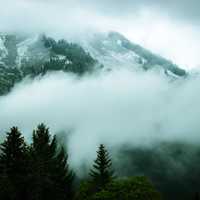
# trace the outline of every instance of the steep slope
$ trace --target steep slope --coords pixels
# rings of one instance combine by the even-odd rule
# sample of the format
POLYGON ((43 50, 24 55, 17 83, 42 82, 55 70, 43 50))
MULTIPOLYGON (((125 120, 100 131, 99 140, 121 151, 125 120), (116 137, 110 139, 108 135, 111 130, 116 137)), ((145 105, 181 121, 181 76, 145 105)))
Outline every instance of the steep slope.
POLYGON ((38 75, 42 75, 49 71, 56 71, 61 70, 67 72, 72 72, 81 75, 87 72, 93 71, 97 67, 101 65, 97 61, 91 57, 89 53, 85 52, 83 48, 77 44, 69 43, 64 40, 59 40, 57 41, 44 35, 38 35, 31 37, 26 37, 11 35, 1 34, 0 37, 0 94, 4 94, 10 91, 14 84, 22 79, 26 76, 34 77, 38 75))
POLYGON ((138 45, 131 42, 122 35, 116 32, 111 32, 107 34, 97 34, 90 38, 88 42, 83 42, 83 46, 90 52, 93 57, 98 59, 102 63, 109 69, 120 67, 129 67, 133 68, 137 70, 141 68, 145 70, 154 69, 156 68, 162 71, 167 75, 177 76, 177 77, 186 75, 186 72, 170 61, 161 57, 161 56, 154 54, 148 50, 138 45))
POLYGON ((168 76, 173 79, 179 77, 185 76, 187 72, 171 62, 159 56, 154 54, 138 45, 134 44, 118 33, 114 32, 104 34, 99 33, 80 42, 80 45, 74 43, 70 43, 62 39, 58 41, 44 35, 24 36, 18 35, 0 34, 0 95, 4 94, 10 91, 14 84, 27 76, 33 77, 44 74, 49 71, 56 71, 61 70, 65 72, 70 72, 82 75, 87 72, 95 71, 98 69, 111 70, 114 68, 130 68, 136 70, 147 70, 154 69, 163 74, 168 76))

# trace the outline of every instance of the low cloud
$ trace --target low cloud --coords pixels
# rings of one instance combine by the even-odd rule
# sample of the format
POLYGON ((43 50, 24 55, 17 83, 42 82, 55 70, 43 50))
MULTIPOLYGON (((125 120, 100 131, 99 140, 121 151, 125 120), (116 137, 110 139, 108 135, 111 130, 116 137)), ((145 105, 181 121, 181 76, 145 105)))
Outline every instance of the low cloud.
POLYGON ((200 116, 199 104, 200 100, 199 90, 200 88, 200 79, 196 78, 171 82, 165 77, 163 77, 153 72, 135 72, 128 70, 116 70, 116 71, 79 78, 69 74, 59 73, 46 75, 43 79, 38 78, 33 81, 26 80, 15 87, 11 93, 6 96, 0 98, 0 109, 1 133, 7 131, 10 127, 14 125, 19 127, 25 135, 28 140, 30 141, 33 128, 42 122, 46 123, 50 128, 52 134, 65 132, 68 136, 66 142, 69 152, 72 165, 77 170, 82 164, 91 162, 95 156, 95 151, 99 143, 104 143, 111 149, 125 145, 132 147, 147 146, 164 141, 169 142, 184 142, 194 144, 198 144, 200 140, 199 132, 200 128, 199 120, 200 116))

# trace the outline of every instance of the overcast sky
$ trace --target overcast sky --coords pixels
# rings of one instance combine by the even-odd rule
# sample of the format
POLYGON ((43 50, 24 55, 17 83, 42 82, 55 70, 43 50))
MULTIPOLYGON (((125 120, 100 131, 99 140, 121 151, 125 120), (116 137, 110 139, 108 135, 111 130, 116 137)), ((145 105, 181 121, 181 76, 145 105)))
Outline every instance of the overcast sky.
POLYGON ((172 60, 176 63, 185 68, 194 68, 200 66, 199 52, 200 48, 200 42, 199 38, 200 32, 200 1, 196 0, 136 0, 49 0, 0 0, 1 4, 0 11, 0 30, 5 31, 45 32, 50 32, 63 36, 71 34, 80 35, 85 31, 91 30, 99 30, 103 31, 114 30, 121 32, 131 40, 142 45, 147 48, 172 60))
MULTIPOLYGON (((166 77, 158 76, 152 72, 138 72, 121 69, 97 76, 85 77, 80 80, 70 75, 61 72, 46 75, 43 79, 26 80, 18 85, 9 95, 0 97, 0 115, 1 123, 0 132, 4 133, 10 127, 14 125, 19 126, 26 136, 30 139, 32 130, 38 123, 44 122, 50 126, 53 133, 69 130, 71 134, 68 139, 69 151, 74 156, 73 165, 78 166, 84 159, 92 161, 95 153, 96 146, 101 142, 113 146, 128 144, 140 146, 146 144, 162 141, 186 141, 195 144, 200 141, 199 131, 200 127, 199 120, 200 116, 199 107, 200 97, 199 93, 200 87, 200 79, 196 78, 185 81, 185 79, 169 83, 166 77)), ((39 33, 45 32, 60 37, 80 37, 85 33, 114 30, 122 33, 131 40, 167 58, 171 59, 182 67, 187 68, 194 68, 200 66, 199 54, 200 50, 200 15, 198 11, 200 4, 197 0, 184 1, 178 0, 145 0, 81 0, 0 0, 0 31, 12 32, 39 33)))

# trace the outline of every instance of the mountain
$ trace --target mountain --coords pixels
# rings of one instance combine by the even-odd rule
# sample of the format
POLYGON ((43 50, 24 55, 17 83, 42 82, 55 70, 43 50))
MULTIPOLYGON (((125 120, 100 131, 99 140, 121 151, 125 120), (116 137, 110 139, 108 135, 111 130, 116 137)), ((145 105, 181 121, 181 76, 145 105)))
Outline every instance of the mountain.
POLYGON ((168 60, 160 56, 155 54, 148 50, 128 40, 124 36, 117 32, 109 32, 111 33, 93 35, 89 40, 89 42, 83 42, 83 46, 88 50, 93 57, 97 59, 109 69, 120 67, 129 67, 137 69, 141 69, 147 70, 155 68, 161 69, 165 74, 169 75, 180 76, 186 76, 186 71, 180 68, 175 64, 168 60))
POLYGON ((5 94, 11 90, 15 83, 21 81, 25 76, 35 77, 39 75, 43 75, 49 71, 55 71, 62 70, 62 71, 75 73, 79 75, 82 75, 87 72, 92 72, 95 68, 100 67, 100 65, 97 60, 96 60, 78 44, 70 43, 64 40, 59 40, 57 41, 52 38, 48 37, 44 35, 39 35, 32 37, 25 37, 13 35, 0 34, 0 94, 5 94))
POLYGON ((104 34, 102 33, 94 34, 90 37, 79 42, 79 44, 67 42, 65 39, 58 40, 44 35, 26 36, 0 33, 0 94, 6 94, 11 90, 15 83, 20 82, 25 76, 35 77, 39 75, 43 75, 47 72, 61 70, 67 72, 71 72, 80 75, 102 69, 105 70, 111 70, 114 68, 118 68, 122 67, 131 68, 137 70, 145 70, 156 69, 168 76, 173 77, 181 77, 186 75, 186 72, 170 61, 147 50, 138 45, 131 42, 122 35, 116 32, 112 32, 104 34))

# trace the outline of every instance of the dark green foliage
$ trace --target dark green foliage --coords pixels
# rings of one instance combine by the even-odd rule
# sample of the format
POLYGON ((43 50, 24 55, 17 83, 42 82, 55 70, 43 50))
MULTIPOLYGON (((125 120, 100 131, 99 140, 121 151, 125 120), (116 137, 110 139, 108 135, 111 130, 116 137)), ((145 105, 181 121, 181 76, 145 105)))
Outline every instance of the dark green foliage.
POLYGON ((161 200, 161 195, 155 189, 151 182, 145 177, 129 177, 131 178, 117 179, 116 179, 110 182, 101 190, 95 193, 90 193, 90 188, 92 187, 91 183, 83 182, 80 188, 79 195, 77 196, 77 200, 129 200, 161 200))
POLYGON ((41 200, 46 199, 51 200, 70 200, 73 196, 72 183, 74 178, 74 174, 69 169, 67 160, 68 160, 67 154, 65 152, 64 147, 58 146, 55 136, 52 140, 48 129, 44 124, 40 124, 36 129, 33 134, 33 142, 31 146, 27 146, 24 141, 24 139, 18 129, 19 128, 13 127, 7 134, 5 141, 1 144, 0 163, 0 200, 41 200))
POLYGON ((70 170, 69 169, 68 162, 67 164, 68 157, 65 152, 64 148, 62 147, 59 151, 56 156, 55 161, 54 169, 56 173, 55 173, 53 178, 54 178, 55 185, 54 190, 55 191, 57 192, 56 199, 60 199, 62 200, 67 199, 71 199, 73 196, 73 187, 74 173, 70 170))
POLYGON ((76 195, 76 198, 74 199, 79 200, 84 200, 82 199, 86 200, 92 196, 95 192, 94 190, 94 186, 92 182, 90 181, 82 181, 80 184, 78 191, 76 195))
MULTIPOLYGON (((111 168, 112 163, 107 150, 103 144, 100 145, 97 153, 97 157, 94 163, 93 168, 90 172, 90 179, 81 184, 76 196, 74 196, 74 190, 73 186, 74 174, 69 168, 68 163, 68 157, 63 147, 58 144, 55 135, 52 139, 49 130, 44 124, 40 124, 33 132, 33 141, 31 145, 26 145, 25 141, 17 127, 13 127, 7 134, 5 140, 0 147, 0 200, 7 200, 69 200, 73 199, 82 200, 133 200, 160 200, 160 196, 149 181, 144 177, 135 177, 120 179, 113 178, 113 172, 111 168)), ((175 152, 176 156, 180 154, 180 152, 175 152)), ((198 194, 194 198, 199 199, 198 194)))
POLYGON ((9 199, 18 200, 26 199, 27 192, 26 181, 25 177, 26 177, 28 172, 26 167, 27 161, 27 150, 26 145, 22 136, 17 127, 13 127, 7 134, 5 141, 1 144, 0 165, 0 199, 9 199))
POLYGON ((90 174, 90 180, 84 181, 80 184, 79 192, 78 193, 76 197, 77 200, 82 200, 82 199, 86 200, 91 198, 95 193, 100 191, 105 188, 107 184, 114 180, 114 175, 113 177, 114 172, 111 167, 112 167, 112 163, 108 152, 103 144, 101 144, 98 149, 97 153, 97 157, 95 161, 94 162, 93 167, 90 171, 89 176, 90 174))
POLYGON ((31 150, 32 166, 32 184, 31 188, 33 188, 30 197, 31 200, 55 199, 59 200, 70 199, 72 195, 72 188, 73 174, 68 168, 67 157, 63 148, 59 148, 57 144, 56 138, 51 139, 48 128, 44 124, 40 124, 36 129, 33 134, 33 142, 31 150))
MULTIPOLYGON (((20 67, 17 61, 17 44, 18 40, 15 36, 6 34, 4 44, 8 52, 6 56, 2 58, 2 63, 0 63, 0 95, 7 94, 13 87, 17 82, 22 80, 26 76, 33 78, 39 75, 44 75, 50 71, 61 71, 74 73, 78 75, 82 75, 86 73, 91 73, 95 67, 99 62, 96 60, 80 46, 76 44, 70 43, 64 40, 59 40, 58 42, 51 38, 44 36, 40 37, 36 43, 32 46, 28 47, 27 55, 28 59, 24 58, 20 61, 20 67)), ((2 52, 0 50, 0 57, 2 52)))
POLYGON ((43 43, 45 48, 47 48, 49 52, 49 58, 40 60, 38 59, 32 63, 30 62, 25 62, 22 67, 23 73, 26 77, 26 75, 30 75, 34 77, 40 74, 43 75, 47 72, 50 71, 59 71, 61 70, 67 72, 71 72, 76 74, 81 75, 85 73, 92 72, 94 67, 97 62, 96 60, 91 57, 89 53, 85 52, 83 48, 76 44, 70 43, 64 40, 60 40, 57 42, 53 39, 45 36, 44 34, 41 39, 43 43))
POLYGON ((49 61, 44 63, 44 68, 46 71, 49 70, 61 70, 75 73, 80 75, 85 73, 86 72, 90 72, 92 71, 95 64, 97 64, 97 61, 91 57, 89 53, 85 52, 83 48, 77 44, 69 43, 64 40, 60 40, 57 42, 51 38, 46 38, 48 37, 44 36, 43 37, 44 46, 50 50, 51 56, 49 61))
POLYGON ((8 93, 12 88, 13 87, 15 83, 20 82, 18 81, 22 80, 22 76, 19 70, 20 69, 14 68, 16 67, 7 68, 4 66, 0 64, 0 95, 8 93))
POLYGON ((156 144, 150 147, 143 148, 137 147, 138 148, 123 147, 118 155, 118 169, 117 173, 121 176, 133 176, 141 174, 151 179, 156 187, 162 194, 165 199, 182 199, 180 200, 194 199, 195 191, 199 191, 200 182, 198 177, 200 177, 200 169, 198 164, 196 164, 200 162, 200 148, 198 144, 196 145, 184 142, 161 142, 163 143, 156 144))
POLYGON ((93 165, 93 169, 91 169, 90 175, 92 178, 92 180, 97 187, 97 189, 101 189, 105 187, 105 185, 111 181, 112 181, 113 177, 113 170, 111 169, 112 165, 111 158, 110 160, 109 154, 104 145, 102 144, 101 144, 97 152, 97 156, 96 160, 95 160, 93 165))
POLYGON ((114 181, 108 184, 106 188, 103 190, 97 193, 93 196, 92 195, 91 200, 140 200, 160 200, 161 198, 160 194, 157 192, 149 180, 145 177, 129 177, 131 178, 119 179, 114 181))

